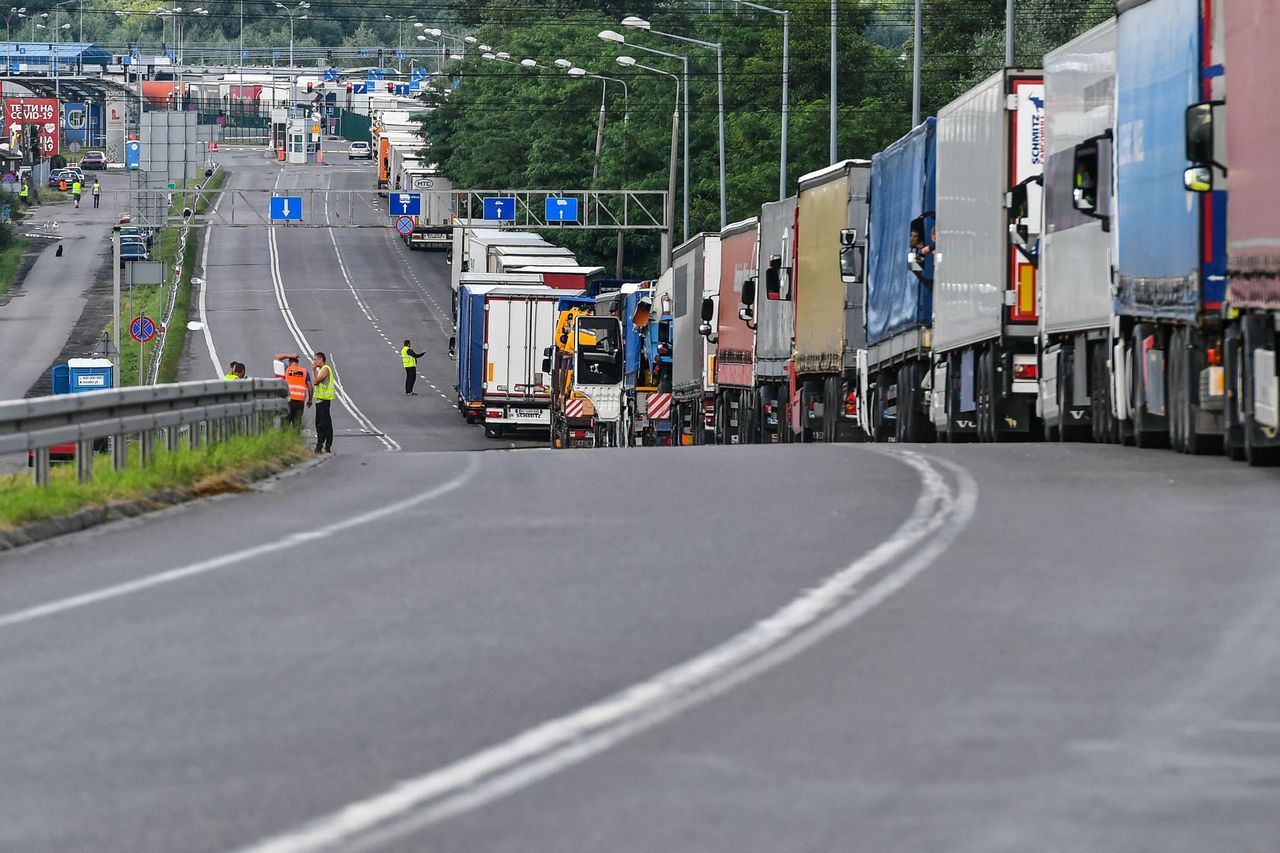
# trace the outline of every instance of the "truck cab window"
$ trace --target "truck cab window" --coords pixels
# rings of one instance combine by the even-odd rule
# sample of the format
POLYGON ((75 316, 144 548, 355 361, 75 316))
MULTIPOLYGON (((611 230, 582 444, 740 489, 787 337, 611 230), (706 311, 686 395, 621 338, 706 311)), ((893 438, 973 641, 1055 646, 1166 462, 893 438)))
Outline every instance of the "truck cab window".
POLYGON ((783 267, 781 256, 774 255, 770 257, 769 267, 765 270, 766 288, 766 295, 768 300, 777 301, 791 301, 792 297, 790 282, 790 270, 783 267))
POLYGON ((912 271, 926 287, 932 287, 933 281, 934 256, 936 252, 936 228, 931 214, 925 214, 910 222, 908 239, 909 245, 908 264, 912 271))

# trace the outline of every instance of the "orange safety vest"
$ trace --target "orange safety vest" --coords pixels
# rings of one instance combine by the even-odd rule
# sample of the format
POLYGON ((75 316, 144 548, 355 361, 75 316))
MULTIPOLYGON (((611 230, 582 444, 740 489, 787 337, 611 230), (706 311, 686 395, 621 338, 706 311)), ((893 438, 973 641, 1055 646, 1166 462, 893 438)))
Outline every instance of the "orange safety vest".
POLYGON ((298 365, 292 365, 285 370, 285 379, 289 387, 290 399, 296 401, 304 401, 307 396, 307 392, 306 371, 298 365))

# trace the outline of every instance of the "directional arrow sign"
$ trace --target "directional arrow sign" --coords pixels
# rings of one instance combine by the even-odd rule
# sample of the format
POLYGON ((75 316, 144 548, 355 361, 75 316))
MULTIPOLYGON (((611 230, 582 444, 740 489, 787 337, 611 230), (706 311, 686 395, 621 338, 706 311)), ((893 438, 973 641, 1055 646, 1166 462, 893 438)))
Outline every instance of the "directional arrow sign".
POLYGON ((302 221, 302 197, 275 196, 270 199, 270 206, 269 215, 271 220, 302 221))
POLYGON ((421 195, 414 193, 392 193, 389 197, 388 213, 393 217, 402 216, 419 216, 421 212, 421 195))
POLYGON ((545 218, 547 222, 578 222, 578 198, 546 198, 545 203, 545 218))
POLYGON ((483 219, 499 221, 515 221, 515 197, 484 197, 483 202, 483 219))

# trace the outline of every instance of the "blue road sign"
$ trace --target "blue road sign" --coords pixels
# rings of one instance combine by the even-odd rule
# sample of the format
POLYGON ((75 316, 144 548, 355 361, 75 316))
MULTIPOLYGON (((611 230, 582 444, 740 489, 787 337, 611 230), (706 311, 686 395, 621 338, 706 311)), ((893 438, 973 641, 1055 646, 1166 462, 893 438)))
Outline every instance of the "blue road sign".
POLYGON ((151 340, 156 335, 156 327, 154 322, 151 318, 144 315, 140 315, 132 319, 130 330, 131 335, 135 340, 144 343, 151 340))
POLYGON ((302 221, 302 197, 274 196, 270 200, 270 208, 269 215, 271 220, 302 221))
POLYGON ((277 50, 272 50, 272 60, 278 60, 281 56, 281 51, 277 50))
POLYGON ((415 224, 414 219, 409 216, 401 216, 396 220, 395 227, 398 233, 402 236, 408 236, 413 230, 415 224))
POLYGON ((369 69, 369 80, 382 80, 384 77, 384 73, 382 69, 369 69))
POLYGON ((413 193, 390 193, 388 201, 388 212, 390 216, 419 216, 421 212, 421 196, 413 193))
POLYGON ((353 94, 368 94, 369 84, 365 82, 358 82, 352 84, 352 90, 353 94))
POLYGON ((545 218, 547 222, 578 222, 578 198, 546 198, 545 203, 545 218))
POLYGON ((337 81, 339 75, 337 69, 330 68, 324 70, 323 77, 324 81, 337 81))
POLYGON ((395 51, 395 58, 399 60, 406 58, 406 54, 402 51, 395 51))
POLYGON ((410 88, 409 84, 396 84, 394 93, 398 95, 408 95, 410 92, 410 88))
POLYGON ((370 51, 366 49, 362 49, 358 50, 358 57, 367 57, 370 55, 370 51))
POLYGON ((515 221, 515 197, 484 197, 483 202, 483 219, 499 221, 515 221))

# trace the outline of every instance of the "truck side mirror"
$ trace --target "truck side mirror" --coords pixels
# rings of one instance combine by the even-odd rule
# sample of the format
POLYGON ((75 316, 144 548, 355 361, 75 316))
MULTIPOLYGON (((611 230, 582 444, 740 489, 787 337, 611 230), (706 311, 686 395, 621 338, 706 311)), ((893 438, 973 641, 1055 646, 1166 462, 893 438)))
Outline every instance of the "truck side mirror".
POLYGON ((756 292, 757 279, 754 277, 744 280, 740 300, 742 305, 750 307, 754 304, 756 292))
POLYGON ((708 324, 714 319, 715 313, 715 306, 714 301, 708 297, 702 300, 700 312, 701 319, 704 324, 708 324))
POLYGON ((1195 193, 1210 193, 1214 188, 1214 180, 1212 167, 1205 165, 1188 167, 1184 172, 1184 187, 1189 191, 1195 193))
POLYGON ((1072 202, 1075 210, 1093 218, 1102 218, 1097 215, 1098 198, 1098 181, 1100 162, 1097 140, 1090 140, 1077 145, 1074 151, 1072 202))
POLYGON ((862 274, 865 251, 864 247, 855 245, 844 245, 840 252, 839 259, 842 282, 846 284, 862 284, 862 274))
POLYGON ((1006 204, 1010 241, 1033 266, 1038 266, 1038 246, 1040 235, 1040 206, 1043 182, 1042 176, 1038 175, 1020 182, 1006 195, 1006 204))
POLYGON ((766 296, 768 300, 775 301, 781 299, 781 258, 775 255, 771 257, 769 267, 765 270, 766 286, 766 296))
POLYGON ((843 229, 840 233, 840 242, 842 247, 848 247, 856 245, 858 233, 856 229, 843 229))
POLYGON ((1186 159, 1196 164, 1211 164, 1214 160, 1214 118, 1212 102, 1202 102, 1186 107, 1185 119, 1186 159))

